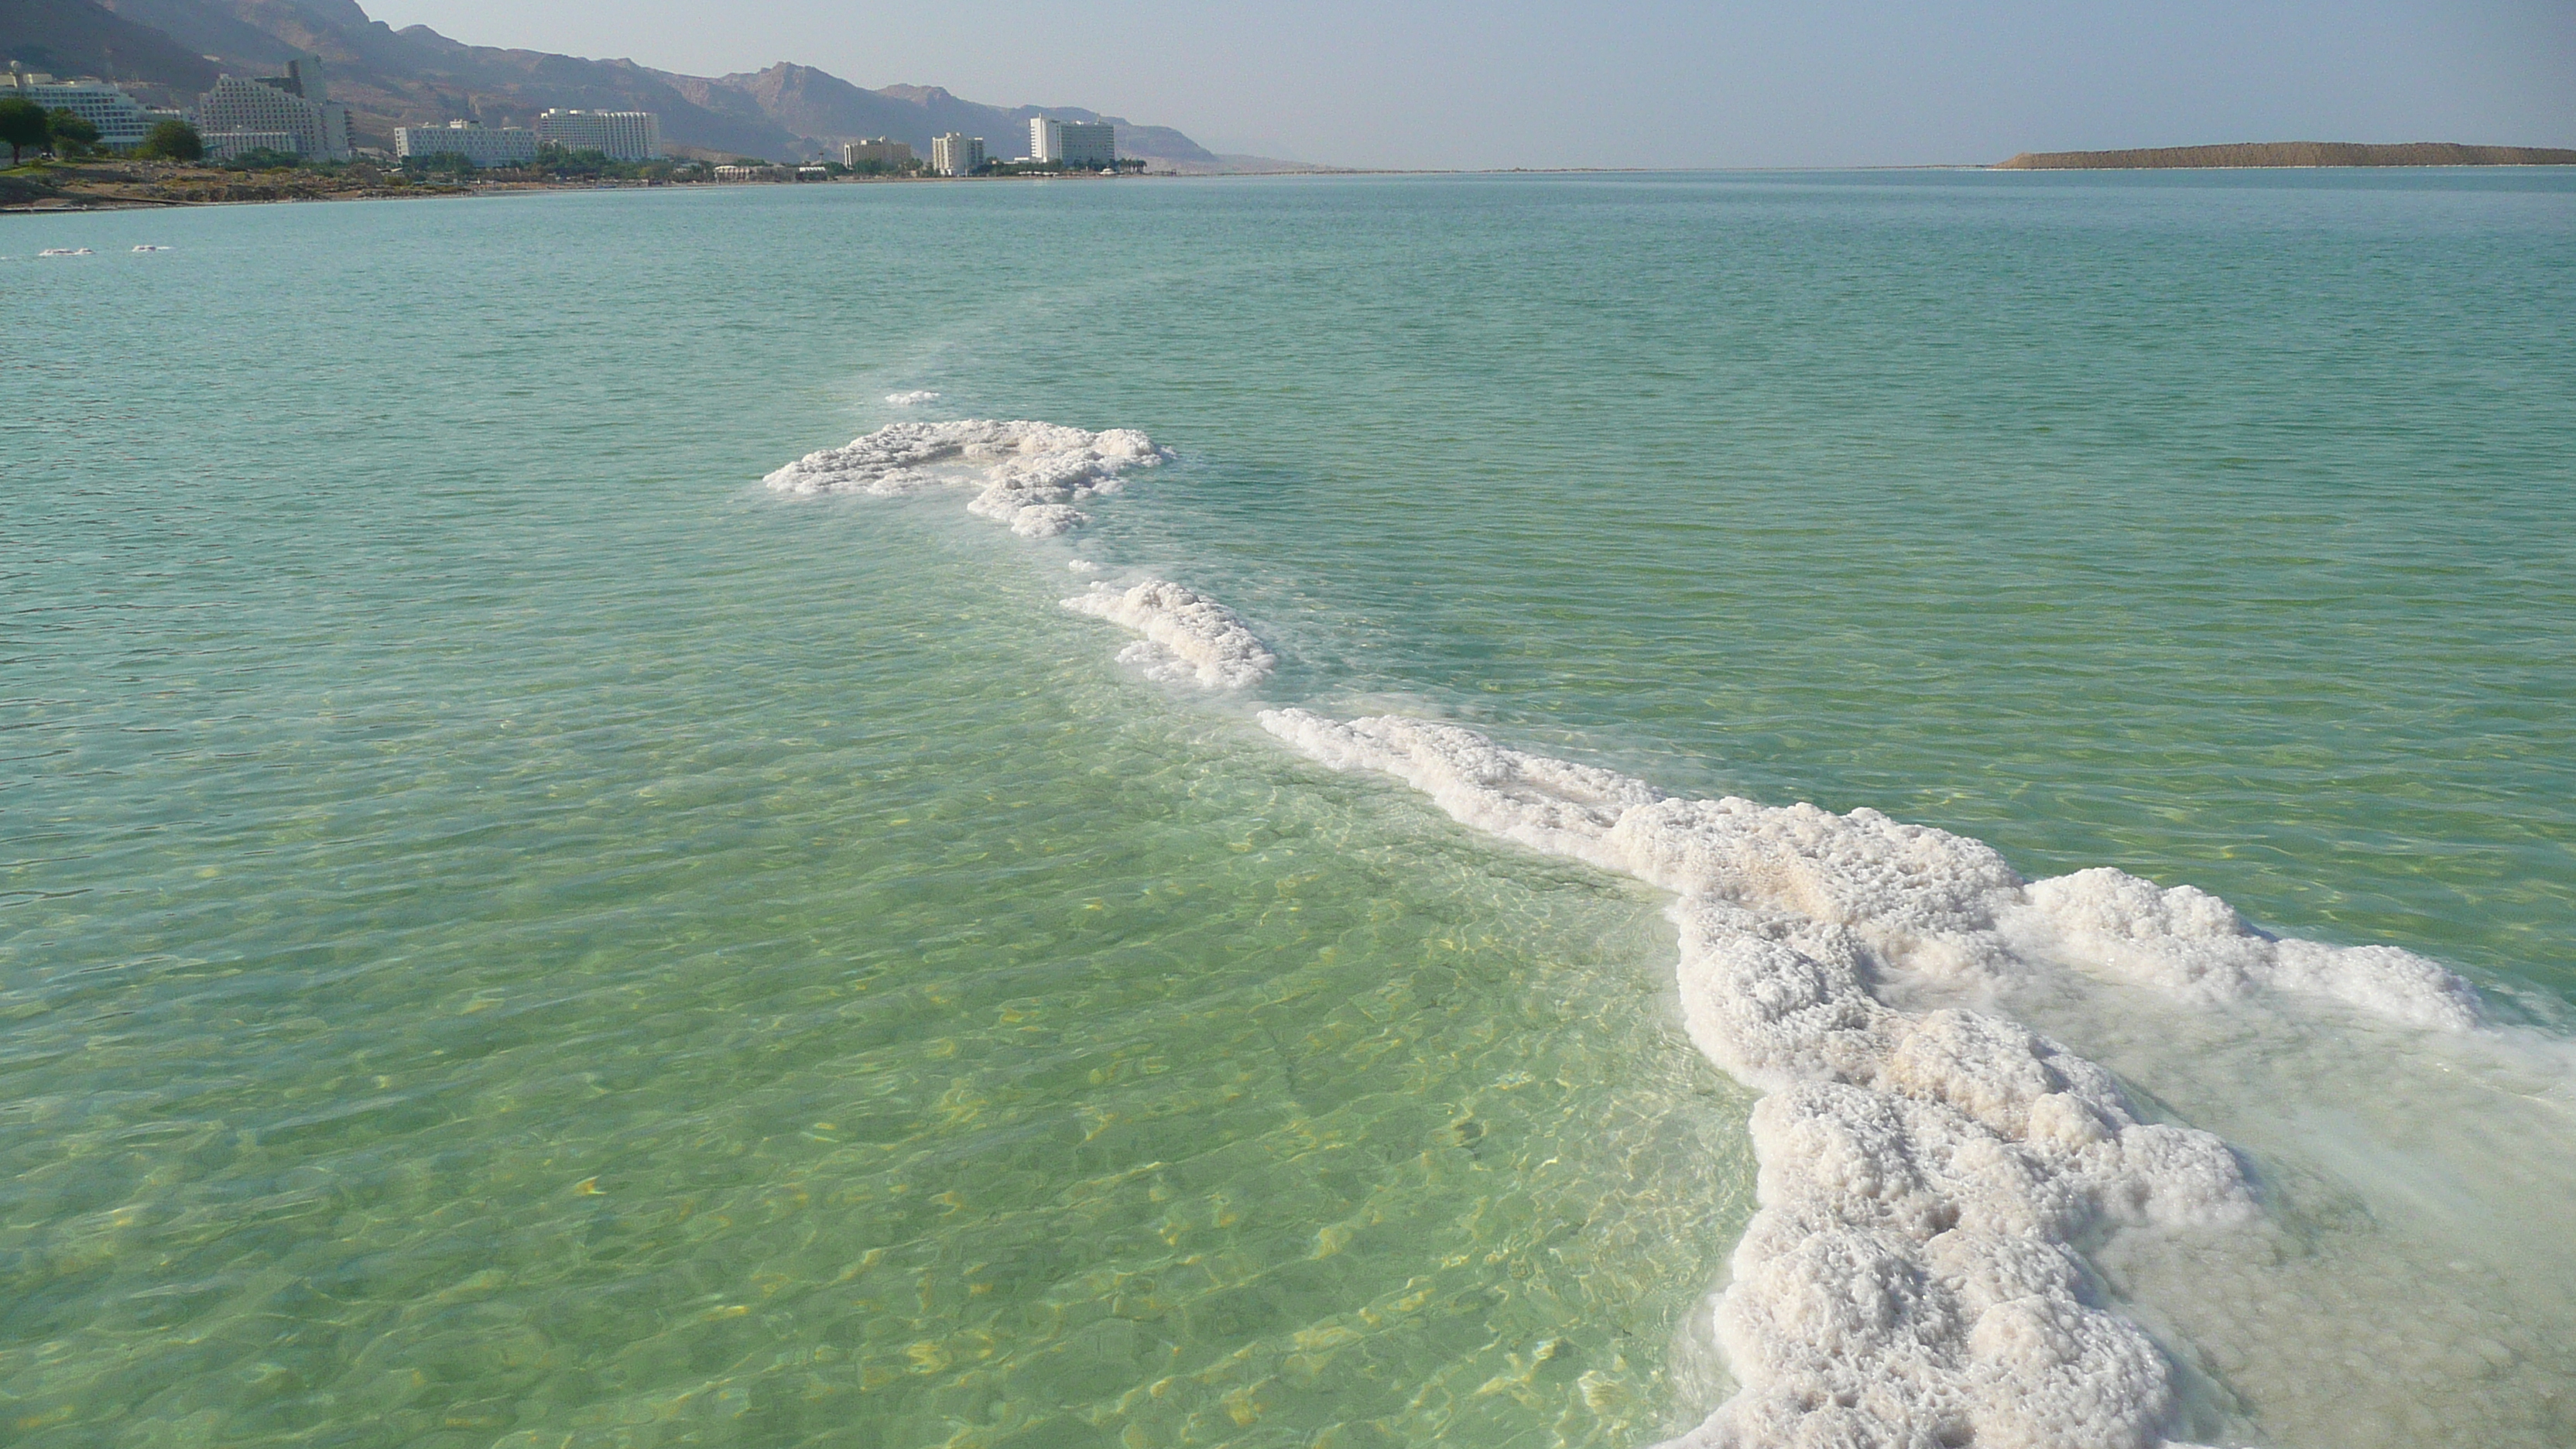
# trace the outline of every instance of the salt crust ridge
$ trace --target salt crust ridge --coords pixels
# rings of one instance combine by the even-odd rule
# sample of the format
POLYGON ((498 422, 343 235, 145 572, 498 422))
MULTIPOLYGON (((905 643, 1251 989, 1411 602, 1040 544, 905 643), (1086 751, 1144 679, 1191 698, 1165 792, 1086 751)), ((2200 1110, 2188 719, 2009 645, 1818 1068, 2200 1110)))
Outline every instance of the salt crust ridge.
POLYGON ((1275 670, 1277 659, 1234 612, 1210 597, 1166 580, 1148 579, 1125 589, 1098 582, 1083 594, 1060 601, 1066 610, 1110 621, 1144 637, 1119 652, 1118 662, 1141 668, 1150 678, 1169 681, 1191 680, 1205 687, 1237 689, 1259 683, 1275 670))
MULTIPOLYGON (((2466 1030, 2480 1022, 2475 991, 2437 964, 2390 947, 2338 948, 2254 932, 2218 897, 2102 869, 2026 883, 1986 844, 1871 812, 1672 798, 1617 772, 1503 748, 1468 729, 1387 715, 1343 722, 1291 708, 1261 713, 1263 728, 1334 768, 1382 771, 1417 787, 1462 823, 1673 891, 1686 1029, 1711 1061, 1767 1094, 1752 1113, 1759 1209, 1737 1248, 1712 1323, 1740 1392, 1666 1449, 2026 1449, 2155 1447, 2177 1404, 2170 1366, 2143 1330, 2101 1307, 2078 1237, 2117 1224, 2229 1228, 2259 1215, 2237 1157, 2211 1133, 2140 1121, 2108 1072, 2014 1022, 1971 1010, 1898 1010, 1870 989, 1895 974, 1971 990, 2043 978, 2070 964, 2203 1005, 2274 991, 2328 998, 2408 1025, 2466 1030)), ((1120 473, 1166 457, 1144 435, 1019 421, 895 425, 781 468, 765 481, 778 492, 898 495, 948 483, 981 482, 970 510, 1038 538, 1088 522, 1072 503, 1116 490, 1120 473)), ((1222 603, 1166 580, 1097 585, 1062 605, 1145 635, 1118 656, 1159 677, 1237 688, 1268 676, 1276 659, 1222 603)))
MULTIPOLYGON (((1098 432, 1029 421, 968 421, 890 424, 841 448, 817 451, 768 475, 764 482, 774 491, 798 495, 849 494, 892 497, 941 486, 981 486, 968 511, 1003 523, 1025 538, 1055 537, 1091 521, 1074 503, 1118 490, 1124 471, 1159 464, 1169 456, 1141 432, 1123 429, 1098 432)), ((1212 598, 1166 580, 1148 579, 1123 589, 1095 583, 1087 593, 1062 601, 1066 609, 1112 622, 1143 636, 1116 657, 1161 681, 1192 681, 1209 688, 1244 688, 1270 676, 1277 658, 1231 610, 1212 598)), ((888 396, 893 404, 937 398, 926 392, 888 396)), ((1095 572, 1098 565, 1076 558, 1067 565, 1076 572, 1095 572)))
POLYGON ((950 484, 981 485, 968 511, 1001 522, 1025 538, 1055 537, 1090 522, 1074 505, 1093 496, 1117 492, 1121 475, 1130 469, 1156 465, 1167 457, 1144 433, 1123 428, 1094 433, 1061 425, 1024 421, 963 420, 946 422, 890 424, 841 448, 817 451, 773 472, 763 480, 770 489, 789 494, 860 494, 890 498, 950 484))
POLYGON ((1612 771, 1502 748, 1468 729, 1392 716, 1339 721, 1290 708, 1260 714, 1265 729, 1329 766, 1385 772, 1421 790, 1462 823, 1672 890, 1686 1028, 1711 1061, 1767 1094, 1752 1113, 1759 1209, 1736 1250, 1713 1324, 1740 1391, 1670 1449, 2156 1446, 2177 1405, 2170 1365, 2141 1329, 2095 1304, 2091 1270, 2073 1245, 2086 1231, 2123 1224, 2220 1228, 2251 1222, 2256 1202, 2235 1155, 2211 1133, 2140 1121, 2108 1072, 2014 1022, 1967 1010, 1901 1011, 1872 994, 1872 983, 1897 972, 1971 988, 2045 974, 2061 958, 2194 1002, 2221 1002, 2268 990, 2324 996, 2404 1023, 2466 1030, 2479 1021, 2474 991, 2437 964, 2389 947, 2342 949, 2257 934, 2216 897, 2103 869, 2026 883, 1986 844, 1863 811, 1670 798, 1612 771))

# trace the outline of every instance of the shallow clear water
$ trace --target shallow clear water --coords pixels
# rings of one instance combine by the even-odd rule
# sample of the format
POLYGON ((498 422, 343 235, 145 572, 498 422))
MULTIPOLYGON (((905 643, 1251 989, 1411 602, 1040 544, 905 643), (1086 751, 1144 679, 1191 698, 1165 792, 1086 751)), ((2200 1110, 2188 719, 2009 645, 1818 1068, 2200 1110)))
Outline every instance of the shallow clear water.
MULTIPOLYGON (((1113 630, 1057 612, 1068 551, 1181 576, 1243 610, 1283 656, 1269 700, 1431 712, 1688 790, 1873 808, 1991 840, 2032 876, 2104 863, 2218 892, 2270 927, 2423 951, 2467 969, 2551 1051, 2575 986, 2576 176, 2530 173, 1507 178, 731 189, 0 220, 14 325, 0 433, 0 1073, 0 1424, 23 1443, 1635 1443, 1694 1421, 1725 1388, 1687 1328, 1753 1205, 1745 1093, 1692 1053, 1670 1006, 1671 934, 1643 887, 1475 838, 1402 791, 1295 761, 1223 704, 1124 675, 1113 630), (1180 451, 1071 544, 1025 545, 939 499, 778 501, 754 479, 896 416, 884 393, 940 390, 928 413, 1138 427, 1180 451)), ((2477 1320, 2386 1380, 2396 1402, 2487 1401, 2489 1419, 2372 1423, 2458 1442, 2546 1442, 2576 1425, 2546 1334, 2576 1311, 2563 1248, 2416 1284, 2507 1206, 2545 1225, 2576 1139, 2545 1082, 2532 1118, 2481 1117, 2518 1079, 2333 1024, 2242 1036, 2237 1023, 2031 1002, 2024 1013, 2255 1156, 2289 1247, 2327 1265, 2240 1314, 2179 1289, 2210 1261, 2150 1243, 2106 1268, 2180 1360, 2206 1370, 2215 1428, 2280 1444, 2362 1442, 2325 1379, 2408 1353, 2351 1331, 2389 1313, 2358 1281, 2477 1320), (2434 1190, 2390 1145, 2449 1139, 2434 1190)))

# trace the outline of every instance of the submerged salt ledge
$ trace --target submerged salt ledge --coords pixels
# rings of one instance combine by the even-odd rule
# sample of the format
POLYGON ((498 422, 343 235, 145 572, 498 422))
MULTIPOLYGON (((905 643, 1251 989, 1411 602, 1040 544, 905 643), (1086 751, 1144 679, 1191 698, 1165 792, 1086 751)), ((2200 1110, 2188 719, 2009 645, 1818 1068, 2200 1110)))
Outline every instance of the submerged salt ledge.
POLYGON ((1119 653, 1118 661, 1139 667, 1150 677, 1165 680, 1190 680, 1209 688, 1241 688, 1256 684, 1273 673, 1277 659, 1236 614, 1208 596, 1164 580, 1149 579, 1124 589, 1098 582, 1085 593, 1062 601, 1064 609, 1113 622, 1144 637, 1119 653))
POLYGON ((938 423, 896 423, 859 438, 843 448, 820 450, 777 470, 763 480, 772 490, 794 494, 856 493, 887 498, 947 485, 979 486, 968 511, 1001 522, 1024 537, 1055 537, 1090 521, 1074 504, 1096 495, 1116 492, 1123 472, 1160 463, 1167 456, 1141 432, 1119 428, 1096 433, 1060 425, 1023 421, 964 420, 938 423))
POLYGON ((2439 965, 2388 947, 2343 949, 2258 935, 2215 897, 2102 869, 2026 884, 1984 843, 1862 811, 1668 798, 1616 772, 1506 749, 1459 727, 1386 716, 1340 722, 1296 709, 1263 712, 1263 727, 1328 765, 1382 771, 1414 785, 1460 821, 1548 852, 1576 857, 1674 891, 1682 1003, 1693 1042, 1729 1073, 1770 1093, 1753 1113, 1760 1208, 1738 1247, 1713 1323, 1741 1390, 1677 1445, 1698 1449, 1783 1445, 2145 1446, 2159 1443, 2177 1408, 2171 1367, 2141 1329, 2100 1307, 2075 1241, 2095 1225, 2229 1226, 2251 1220, 2255 1202, 2234 1154, 2212 1134, 2140 1121, 2107 1072, 2017 1024, 1972 1011, 1899 1011, 1870 990, 1889 971, 1973 987, 2044 975, 2059 958, 2192 1001, 2220 1001, 2266 989, 2320 995, 2415 1025, 2462 1028, 2477 1022, 2475 993, 2439 965))

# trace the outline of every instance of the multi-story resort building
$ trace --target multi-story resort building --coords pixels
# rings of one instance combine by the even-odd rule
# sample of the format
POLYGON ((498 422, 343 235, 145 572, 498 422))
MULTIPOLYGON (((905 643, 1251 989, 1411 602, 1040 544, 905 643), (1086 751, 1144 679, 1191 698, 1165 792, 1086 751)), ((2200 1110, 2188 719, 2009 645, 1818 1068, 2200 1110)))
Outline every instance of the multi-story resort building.
POLYGON ((287 150, 312 160, 345 161, 351 156, 347 107, 330 103, 320 59, 305 57, 289 61, 287 75, 246 80, 225 75, 199 100, 195 120, 211 159, 225 159, 251 149, 287 150), (290 144, 277 144, 282 135, 290 144))
POLYGON ((1030 157, 1037 162, 1060 164, 1070 168, 1109 168, 1115 165, 1115 129, 1112 124, 1062 121, 1042 116, 1030 119, 1030 157))
POLYGON ((1060 126, 1061 143, 1058 160, 1071 167, 1112 168, 1116 162, 1115 127, 1108 123, 1063 122, 1060 126))
POLYGON ((536 131, 520 127, 488 128, 469 121, 456 120, 439 127, 398 127, 395 131, 395 151, 398 158, 413 159, 443 154, 461 156, 476 167, 513 166, 534 161, 539 143, 536 131))
POLYGON ((915 159, 913 149, 906 143, 881 137, 845 143, 842 147, 842 164, 853 168, 866 164, 902 165, 911 163, 915 159))
POLYGON ((46 110, 67 109, 97 129, 101 145, 122 150, 140 145, 153 126, 164 120, 179 118, 176 113, 149 111, 119 87, 91 77, 63 80, 47 74, 27 72, 11 67, 0 93, 24 97, 46 110))
POLYGON ((984 138, 966 136, 961 133, 946 133, 933 138, 931 168, 935 173, 945 176, 967 176, 982 168, 986 160, 984 138))
POLYGON ((600 111, 549 109, 538 118, 535 130, 538 141, 573 151, 598 151, 615 161, 642 161, 658 159, 663 155, 657 114, 643 111, 600 111))
POLYGON ((232 130, 202 134, 202 160, 211 164, 225 164, 251 152, 264 151, 295 155, 300 154, 301 139, 296 133, 232 130))

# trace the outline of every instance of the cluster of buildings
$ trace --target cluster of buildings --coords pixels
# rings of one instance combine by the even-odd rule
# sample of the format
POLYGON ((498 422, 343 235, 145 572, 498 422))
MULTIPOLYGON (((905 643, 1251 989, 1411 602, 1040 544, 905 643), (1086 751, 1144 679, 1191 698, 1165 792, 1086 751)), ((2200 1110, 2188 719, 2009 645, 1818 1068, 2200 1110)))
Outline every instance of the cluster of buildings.
MULTIPOLYGON (((657 117, 651 113, 548 110, 532 128, 484 126, 460 119, 439 127, 397 128, 396 155, 405 159, 445 154, 463 157, 479 167, 519 165, 533 160, 541 146, 554 145, 570 151, 597 150, 621 162, 658 159, 662 154, 657 117)), ((1030 120, 1030 153, 1017 161, 1107 170, 1116 164, 1115 130, 1112 124, 1068 122, 1041 117, 1030 120)), ((966 176, 981 170, 989 160, 983 138, 948 132, 933 139, 928 170, 942 176, 966 176)), ((907 168, 917 161, 911 144, 878 136, 849 142, 840 147, 842 164, 849 168, 907 168)), ((825 168, 735 164, 715 167, 717 181, 758 181, 825 178, 825 168)))
MULTIPOLYGON (((1110 169, 1116 164, 1115 126, 1106 122, 1085 123, 1036 116, 1029 121, 1030 152, 1015 159, 1016 164, 1055 164, 1071 169, 1110 169)), ((971 175, 988 163, 985 139, 950 132, 933 138, 930 170, 944 176, 971 175)))
POLYGON ((651 112, 550 109, 538 117, 533 127, 489 127, 460 119, 438 127, 400 127, 395 130, 395 154, 402 160, 441 155, 459 155, 478 167, 521 165, 535 160, 541 147, 550 145, 574 152, 597 151, 614 161, 658 160, 663 154, 657 114, 651 112))
MULTIPOLYGON (((548 110, 532 128, 484 126, 460 119, 439 127, 403 127, 395 131, 396 155, 405 159, 444 154, 462 156, 478 167, 519 165, 533 160, 541 146, 554 145, 570 151, 597 150, 621 162, 658 159, 662 154, 657 117, 651 113, 548 110)), ((1030 120, 1030 153, 1017 161, 1099 169, 1114 168, 1116 155, 1113 124, 1068 122, 1041 117, 1030 120)), ((928 170, 942 176, 966 176, 981 170, 989 160, 984 139, 950 132, 933 139, 928 170)), ((912 145, 883 136, 847 142, 839 150, 844 167, 898 169, 917 163, 912 145)), ((825 167, 734 164, 715 167, 718 181, 824 179, 825 167)))
MULTIPOLYGON (((91 78, 67 80, 10 67, 7 88, 47 109, 68 109, 97 128, 102 146, 123 150, 142 144, 155 124, 175 119, 190 122, 202 137, 205 159, 219 163, 259 149, 324 161, 346 161, 354 156, 348 107, 330 100, 321 60, 308 56, 289 61, 282 76, 246 78, 225 75, 188 111, 148 109, 117 85, 91 78)), ((441 127, 398 127, 395 137, 397 157, 461 154, 478 166, 511 165, 534 160, 541 145, 553 144, 572 151, 599 151, 616 161, 643 161, 663 155, 657 115, 649 112, 552 109, 539 116, 534 127, 488 127, 456 120, 441 127)))
POLYGON ((220 162, 252 150, 265 149, 323 160, 346 160, 352 156, 348 108, 330 102, 320 60, 308 57, 290 61, 283 76, 252 78, 221 77, 190 112, 147 108, 115 84, 91 78, 64 80, 11 67, 8 87, 46 109, 69 109, 97 129, 101 146, 125 150, 142 143, 156 124, 173 120, 188 121, 200 132, 208 159, 220 162))
MULTIPOLYGON (((47 109, 68 108, 98 129, 101 144, 117 150, 139 145, 158 122, 177 119, 191 121, 203 140, 207 160, 221 162, 258 149, 339 162, 353 157, 348 107, 330 101, 321 60, 308 56, 288 62, 283 76, 249 78, 222 76, 190 112, 148 109, 116 85, 93 79, 63 80, 10 67, 8 85, 47 109)), ((658 160, 663 154, 658 118, 653 112, 549 109, 530 126, 487 127, 472 121, 396 128, 395 155, 403 160, 453 154, 479 167, 509 167, 534 162, 542 146, 602 153, 614 161, 658 160)), ((1116 165, 1115 126, 1038 117, 1029 120, 1029 152, 1017 162, 1105 170, 1116 165)), ((971 176, 989 161, 984 138, 949 132, 933 139, 928 170, 942 176, 971 176)), ((881 137, 845 143, 840 152, 847 167, 908 167, 917 160, 910 144, 881 137)), ((787 168, 718 167, 717 179, 787 179, 787 168)))

